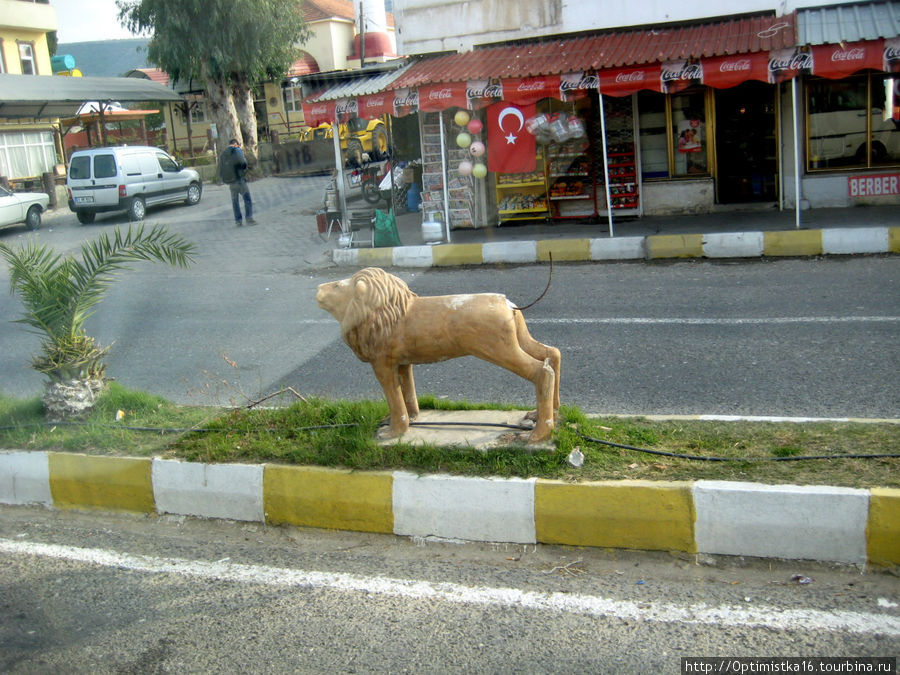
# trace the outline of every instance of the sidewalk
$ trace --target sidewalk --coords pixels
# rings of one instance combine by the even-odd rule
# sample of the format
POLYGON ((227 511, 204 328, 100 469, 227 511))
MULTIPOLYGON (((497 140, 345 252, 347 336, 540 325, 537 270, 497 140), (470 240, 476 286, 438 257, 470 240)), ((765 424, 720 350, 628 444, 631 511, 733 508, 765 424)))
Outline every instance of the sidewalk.
MULTIPOLYGON (((849 208, 813 209, 801 212, 801 229, 796 229, 794 210, 779 211, 771 207, 743 210, 724 210, 709 214, 621 218, 613 222, 614 236, 610 237, 608 222, 605 218, 593 223, 579 220, 511 225, 473 230, 455 229, 450 231, 450 243, 426 245, 421 232, 422 213, 401 213, 397 215, 398 234, 403 246, 391 248, 339 248, 335 237, 334 262, 340 265, 363 265, 420 267, 500 263, 529 263, 547 260, 551 254, 555 261, 589 261, 678 258, 725 258, 896 253, 900 252, 900 209, 893 205, 849 208)), ((352 210, 372 208, 360 201, 347 206, 352 210)))

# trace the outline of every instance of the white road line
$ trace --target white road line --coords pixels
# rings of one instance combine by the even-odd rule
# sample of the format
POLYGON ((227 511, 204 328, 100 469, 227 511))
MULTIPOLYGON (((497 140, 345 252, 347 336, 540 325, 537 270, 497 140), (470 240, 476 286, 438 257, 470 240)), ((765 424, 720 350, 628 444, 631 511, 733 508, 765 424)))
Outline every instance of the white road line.
MULTIPOLYGON (((677 317, 664 318, 640 317, 552 318, 527 318, 528 324, 593 325, 701 325, 722 326, 808 324, 886 323, 900 323, 900 316, 826 316, 820 317, 810 316, 800 317, 747 317, 723 318, 677 317)), ((297 322, 302 325, 335 325, 335 319, 304 319, 297 322)))
POLYGON ((100 549, 82 548, 41 543, 0 539, 0 552, 15 555, 37 556, 146 573, 162 573, 240 583, 306 588, 321 588, 347 592, 359 592, 415 599, 428 599, 469 605, 498 606, 630 620, 799 631, 823 631, 900 636, 900 619, 889 615, 847 611, 827 611, 812 609, 783 609, 771 606, 712 606, 700 603, 685 606, 668 603, 627 601, 580 594, 529 592, 513 588, 476 587, 450 583, 310 571, 226 562, 210 562, 136 555, 100 549))

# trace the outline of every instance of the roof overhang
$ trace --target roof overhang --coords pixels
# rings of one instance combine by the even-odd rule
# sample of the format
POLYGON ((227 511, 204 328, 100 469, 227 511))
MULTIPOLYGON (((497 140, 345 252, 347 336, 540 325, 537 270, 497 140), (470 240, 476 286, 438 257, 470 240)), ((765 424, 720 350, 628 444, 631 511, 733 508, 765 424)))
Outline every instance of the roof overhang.
POLYGON ((140 78, 100 77, 67 77, 0 74, 0 118, 11 119, 50 119, 74 117, 83 103, 94 100, 103 103, 181 101, 182 96, 161 84, 140 78))

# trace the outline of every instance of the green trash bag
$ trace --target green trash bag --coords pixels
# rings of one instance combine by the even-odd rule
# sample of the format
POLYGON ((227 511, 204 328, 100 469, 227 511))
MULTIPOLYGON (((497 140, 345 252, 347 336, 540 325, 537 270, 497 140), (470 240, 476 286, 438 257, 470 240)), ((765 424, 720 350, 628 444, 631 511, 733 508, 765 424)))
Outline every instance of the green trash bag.
POLYGON ((376 210, 376 216, 374 242, 374 247, 389 247, 402 246, 398 233, 395 219, 393 209, 387 214, 380 210, 376 210))

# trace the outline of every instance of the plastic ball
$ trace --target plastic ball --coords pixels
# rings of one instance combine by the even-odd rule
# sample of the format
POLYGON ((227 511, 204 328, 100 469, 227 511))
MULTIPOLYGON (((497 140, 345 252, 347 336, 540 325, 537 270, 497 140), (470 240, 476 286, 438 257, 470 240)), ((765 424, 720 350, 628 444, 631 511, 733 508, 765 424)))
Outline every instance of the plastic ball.
POLYGON ((475 177, 480 179, 485 177, 487 174, 487 168, 483 163, 479 162, 474 164, 473 168, 472 173, 475 177))
POLYGON ((472 142, 472 139, 469 133, 462 132, 457 135, 456 140, 457 145, 461 148, 465 148, 469 147, 472 142))
POLYGON ((473 170, 473 164, 466 160, 460 162, 458 167, 458 171, 461 176, 468 176, 472 174, 473 170))
POLYGON ((483 123, 476 118, 472 118, 468 123, 467 128, 469 132, 473 134, 477 134, 481 132, 483 128, 483 123))
POLYGON ((479 157, 483 155, 485 151, 485 147, 483 143, 479 141, 475 141, 470 144, 469 150, 470 154, 475 157, 479 157))
POLYGON ((463 127, 470 121, 470 116, 468 112, 464 110, 460 110, 455 113, 454 122, 457 126, 463 127))

